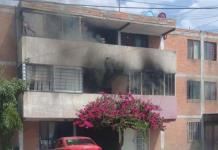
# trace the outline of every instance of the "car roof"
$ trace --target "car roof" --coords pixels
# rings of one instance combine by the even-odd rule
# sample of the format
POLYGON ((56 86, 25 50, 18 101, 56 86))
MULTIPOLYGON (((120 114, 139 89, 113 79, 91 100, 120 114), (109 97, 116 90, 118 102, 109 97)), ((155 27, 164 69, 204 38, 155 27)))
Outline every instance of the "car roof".
POLYGON ((64 139, 62 140, 67 139, 92 139, 90 137, 80 136, 72 136, 68 137, 62 137, 58 139, 64 139))

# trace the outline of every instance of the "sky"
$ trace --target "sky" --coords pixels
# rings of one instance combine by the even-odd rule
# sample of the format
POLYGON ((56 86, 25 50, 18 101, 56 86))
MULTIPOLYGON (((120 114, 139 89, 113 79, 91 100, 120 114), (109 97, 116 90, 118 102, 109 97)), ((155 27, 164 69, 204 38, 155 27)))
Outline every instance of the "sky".
MULTIPOLYGON (((148 11, 152 11, 154 15, 155 16, 156 16, 161 12, 165 12, 167 16, 167 18, 171 18, 176 20, 177 22, 177 27, 182 28, 192 29, 199 30, 214 32, 218 32, 218 9, 208 10, 195 10, 191 9, 187 10, 181 9, 172 10, 168 9, 132 9, 122 8, 121 11, 124 12, 132 13, 137 14, 144 14, 148 11)), ((121 6, 126 7, 144 7, 148 8, 155 7, 161 8, 166 7, 213 7, 217 6, 218 8, 218 0, 120 0, 121 6)), ((42 0, 45 1, 58 2, 62 3, 73 4, 97 5, 112 6, 118 6, 118 0, 42 0)), ((16 5, 17 4, 17 0, 0 0, 0 4, 12 5, 16 5)), ((103 9, 110 9, 108 8, 100 8, 103 9)), ((114 7, 113 10, 115 9, 114 7)))

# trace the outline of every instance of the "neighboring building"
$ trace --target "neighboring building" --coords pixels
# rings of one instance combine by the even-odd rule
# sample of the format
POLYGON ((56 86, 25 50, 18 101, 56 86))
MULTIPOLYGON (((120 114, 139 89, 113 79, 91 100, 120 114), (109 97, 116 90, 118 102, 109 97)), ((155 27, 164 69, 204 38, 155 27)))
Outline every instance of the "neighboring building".
POLYGON ((72 121, 76 116, 76 112, 89 102, 96 99, 102 91, 110 93, 128 92, 148 98, 153 103, 159 105, 162 109, 160 113, 165 119, 166 131, 150 130, 146 138, 139 132, 131 130, 126 130, 123 150, 158 150, 162 149, 169 150, 179 149, 184 150, 200 149, 201 145, 201 115, 205 118, 205 144, 210 150, 215 149, 217 124, 213 121, 216 115, 207 115, 218 111, 216 82, 218 73, 216 46, 217 34, 205 33, 205 50, 205 57, 207 61, 202 65, 205 69, 201 71, 200 66, 200 33, 196 31, 184 30, 179 29, 175 31, 175 20, 142 16, 119 12, 109 11, 77 6, 52 3, 22 1, 17 8, 0 6, 0 22, 4 22, 0 29, 0 63, 6 65, 5 77, 18 76, 26 81, 27 89, 20 100, 20 107, 24 124, 23 131, 19 132, 18 141, 14 144, 25 150, 46 150, 51 148, 55 139, 62 136, 79 135, 91 136, 96 142, 105 148, 113 149, 119 137, 112 129, 106 129, 99 131, 88 129, 81 129, 73 126, 72 121), (200 83, 204 83, 205 95, 209 100, 200 103, 200 83))
POLYGON ((218 128, 217 115, 218 111, 217 90, 218 74, 217 51, 218 34, 212 33, 202 32, 190 30, 181 29, 177 29, 176 31, 169 35, 165 41, 165 48, 168 49, 176 50, 177 58, 176 84, 177 112, 177 120, 168 124, 165 136, 165 146, 167 150, 175 149, 179 149, 183 150, 192 149, 190 150, 200 149, 201 145, 200 144, 202 140, 202 136, 204 136, 203 144, 206 150, 213 150, 218 149, 218 128), (201 96, 201 86, 203 91, 201 96))

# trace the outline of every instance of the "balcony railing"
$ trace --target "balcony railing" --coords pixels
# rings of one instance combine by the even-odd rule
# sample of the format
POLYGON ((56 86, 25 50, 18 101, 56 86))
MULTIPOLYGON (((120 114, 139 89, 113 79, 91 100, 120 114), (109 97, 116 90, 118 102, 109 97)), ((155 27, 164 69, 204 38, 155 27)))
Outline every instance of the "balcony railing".
POLYGON ((121 92, 126 93, 130 92, 134 94, 141 95, 174 95, 175 91, 175 79, 174 74, 169 74, 161 72, 144 71, 142 72, 134 72, 130 71, 126 73, 120 70, 115 71, 111 72, 93 69, 82 68, 74 67, 63 67, 47 65, 26 64, 26 70, 25 74, 27 82, 27 90, 36 91, 53 91, 78 93, 98 93, 102 92, 113 93, 117 93, 121 92))

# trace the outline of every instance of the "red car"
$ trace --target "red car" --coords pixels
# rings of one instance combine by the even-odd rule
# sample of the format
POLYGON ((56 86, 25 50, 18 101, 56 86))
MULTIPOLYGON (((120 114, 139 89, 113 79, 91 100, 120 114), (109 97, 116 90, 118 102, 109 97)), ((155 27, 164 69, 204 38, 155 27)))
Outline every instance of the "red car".
POLYGON ((54 150, 102 150, 102 148, 97 145, 92 139, 88 137, 74 136, 72 137, 63 137, 58 139, 54 150))

